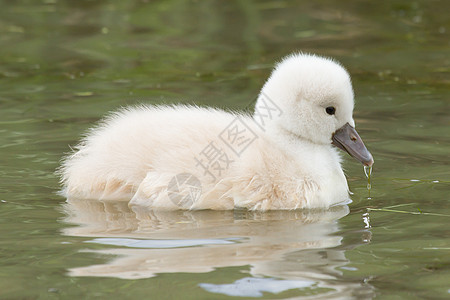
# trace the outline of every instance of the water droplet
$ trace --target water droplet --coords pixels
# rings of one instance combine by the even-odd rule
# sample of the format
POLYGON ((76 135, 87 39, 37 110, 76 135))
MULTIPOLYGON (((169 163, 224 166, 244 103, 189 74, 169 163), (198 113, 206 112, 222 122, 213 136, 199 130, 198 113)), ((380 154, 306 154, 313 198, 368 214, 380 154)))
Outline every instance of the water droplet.
POLYGON ((366 178, 370 178, 370 176, 372 172, 372 167, 370 166, 364 166, 364 171, 366 178))
POLYGON ((371 178, 372 170, 372 166, 364 166, 364 172, 368 180, 367 186, 368 194, 368 198, 366 199, 372 199, 370 195, 371 189, 371 178))
POLYGON ((365 225, 364 228, 369 229, 367 228, 371 228, 370 221, 370 217, 368 213, 364 214, 363 213, 363 218, 362 218, 365 225))

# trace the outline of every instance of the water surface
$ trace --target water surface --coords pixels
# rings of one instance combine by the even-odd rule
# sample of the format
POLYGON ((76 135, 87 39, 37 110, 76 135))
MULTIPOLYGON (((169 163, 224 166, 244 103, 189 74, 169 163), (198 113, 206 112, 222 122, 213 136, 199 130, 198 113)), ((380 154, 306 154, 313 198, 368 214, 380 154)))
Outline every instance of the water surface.
POLYGON ((398 1, 381 3, 370 1, 230 1, 226 2, 140 1, 3 1, 0 5, 0 193, 0 299, 133 298, 171 299, 280 298, 307 296, 314 298, 409 299, 448 298, 450 289, 449 186, 450 121, 449 116, 450 25, 447 13, 450 9, 448 1, 398 1), (136 103, 193 103, 230 109, 249 110, 273 63, 292 51, 306 51, 334 57, 345 65, 352 76, 356 97, 355 119, 358 131, 375 158, 369 200, 366 179, 361 165, 346 156, 344 165, 353 195, 353 203, 326 211, 311 211, 252 213, 244 211, 222 212, 183 212, 165 213, 130 209, 122 203, 83 202, 69 203, 57 195, 58 179, 53 173, 61 158, 87 129, 109 111, 136 103))

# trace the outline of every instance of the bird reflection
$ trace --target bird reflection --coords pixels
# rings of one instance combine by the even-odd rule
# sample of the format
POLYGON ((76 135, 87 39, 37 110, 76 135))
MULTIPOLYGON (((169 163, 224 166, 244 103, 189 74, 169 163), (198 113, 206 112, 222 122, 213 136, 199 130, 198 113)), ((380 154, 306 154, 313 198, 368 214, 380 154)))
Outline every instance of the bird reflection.
POLYGON ((341 280, 342 272, 339 268, 349 264, 343 250, 336 248, 341 245, 342 237, 337 234, 339 228, 337 220, 350 212, 346 205, 336 206, 326 210, 308 210, 259 212, 243 210, 225 211, 155 211, 140 207, 129 208, 127 202, 119 202, 70 199, 64 205, 66 215, 65 222, 78 225, 66 228, 63 233, 70 236, 93 237, 86 242, 110 246, 100 250, 85 250, 97 254, 115 255, 116 257, 107 263, 69 269, 70 276, 90 276, 113 277, 125 279, 135 279, 155 277, 159 273, 206 273, 222 267, 243 266, 250 266, 249 281, 241 280, 234 283, 234 288, 229 288, 230 283, 219 285, 201 283, 200 287, 211 292, 239 296, 251 296, 260 295, 262 291, 278 292, 285 283, 286 289, 306 287, 325 288, 327 296, 353 296, 357 295, 371 298, 374 289, 368 284, 341 280), (261 288, 255 291, 245 286, 244 282, 250 282, 253 289, 260 283, 261 288), (274 277, 269 284, 263 277, 274 277), (275 290, 270 290, 270 286, 275 286, 275 290), (232 289, 234 294, 228 294, 232 289))

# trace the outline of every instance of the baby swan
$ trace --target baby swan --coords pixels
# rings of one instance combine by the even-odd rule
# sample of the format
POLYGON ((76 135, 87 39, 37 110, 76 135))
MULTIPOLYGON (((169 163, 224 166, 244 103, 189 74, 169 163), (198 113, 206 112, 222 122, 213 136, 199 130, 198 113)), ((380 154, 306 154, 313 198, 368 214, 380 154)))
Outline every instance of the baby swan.
POLYGON ((124 109, 111 115, 89 133, 77 147, 77 151, 66 158, 59 170, 65 193, 69 200, 78 199, 125 200, 134 205, 157 209, 231 209, 239 207, 256 210, 311 208, 325 208, 348 199, 348 188, 338 151, 332 144, 344 150, 368 167, 373 164, 373 158, 354 129, 355 125, 352 115, 354 100, 350 77, 344 68, 332 60, 308 54, 292 54, 279 63, 263 87, 258 97, 253 116, 226 112, 218 109, 187 106, 143 106, 124 109))

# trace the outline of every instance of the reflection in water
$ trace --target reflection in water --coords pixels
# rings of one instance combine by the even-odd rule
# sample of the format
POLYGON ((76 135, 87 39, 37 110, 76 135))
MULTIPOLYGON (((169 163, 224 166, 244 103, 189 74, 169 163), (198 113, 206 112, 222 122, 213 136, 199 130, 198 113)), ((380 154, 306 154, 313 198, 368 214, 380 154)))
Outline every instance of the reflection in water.
POLYGON ((284 211, 250 212, 245 210, 225 211, 154 211, 136 207, 129 209, 126 202, 104 202, 78 199, 68 201, 64 207, 67 214, 66 222, 79 225, 65 229, 64 234, 72 236, 95 237, 87 242, 113 246, 107 249, 85 251, 118 256, 108 263, 69 269, 70 276, 98 276, 128 279, 150 278, 160 273, 173 273, 177 272, 198 273, 210 272, 217 268, 236 266, 250 266, 249 274, 233 283, 227 282, 221 284, 199 283, 200 287, 209 292, 240 296, 261 296, 263 292, 277 293, 292 289, 324 289, 321 295, 346 296, 363 295, 370 298, 374 289, 369 285, 357 282, 353 283, 340 279, 342 273, 338 268, 344 268, 348 261, 344 254, 344 250, 333 248, 341 245, 342 237, 336 234, 338 230, 338 219, 348 214, 349 210, 347 206, 336 206, 326 211, 284 211))
POLYGON ((276 280, 272 278, 253 278, 249 277, 240 279, 230 284, 211 284, 203 283, 199 285, 209 292, 225 294, 231 296, 262 297, 264 292, 279 293, 290 289, 309 288, 313 287, 316 282, 308 280, 303 281, 299 280, 276 280))

